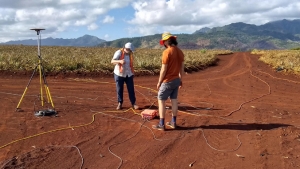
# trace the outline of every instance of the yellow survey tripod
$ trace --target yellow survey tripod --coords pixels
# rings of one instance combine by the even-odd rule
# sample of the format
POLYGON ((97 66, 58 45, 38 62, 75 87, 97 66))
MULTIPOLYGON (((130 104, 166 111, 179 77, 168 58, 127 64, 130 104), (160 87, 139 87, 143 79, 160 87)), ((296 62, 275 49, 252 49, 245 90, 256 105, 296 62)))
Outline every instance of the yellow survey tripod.
POLYGON ((33 30, 37 32, 37 36, 38 36, 37 40, 38 46, 38 55, 39 61, 35 68, 27 85, 19 102, 16 109, 17 112, 20 108, 19 107, 28 88, 34 75, 38 68, 40 80, 40 93, 41 105, 44 106, 43 90, 43 86, 44 86, 45 92, 47 97, 48 103, 50 102, 54 110, 54 106, 50 92, 46 79, 43 66, 42 63, 42 59, 40 51, 41 37, 40 31, 44 30, 46 29, 39 29, 35 28, 37 29, 31 29, 29 30, 33 30))

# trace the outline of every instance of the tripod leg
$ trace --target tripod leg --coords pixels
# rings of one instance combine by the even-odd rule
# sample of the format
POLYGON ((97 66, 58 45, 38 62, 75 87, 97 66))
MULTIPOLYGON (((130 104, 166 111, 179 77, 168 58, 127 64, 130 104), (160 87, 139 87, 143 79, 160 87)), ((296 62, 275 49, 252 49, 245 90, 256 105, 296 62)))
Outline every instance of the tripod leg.
POLYGON ((51 95, 50 90, 47 83, 46 78, 44 71, 43 65, 42 67, 41 65, 42 71, 42 72, 44 83, 45 91, 47 96, 48 102, 49 104, 49 100, 50 101, 53 108, 54 108, 54 103, 53 103, 51 95))
POLYGON ((35 73, 37 68, 37 66, 36 66, 33 72, 27 85, 23 93, 19 102, 17 106, 16 111, 18 110, 21 103, 23 99, 23 97, 24 97, 26 92, 28 88, 35 73))
POLYGON ((49 86, 46 86, 46 90, 50 100, 52 106, 54 109, 54 104, 52 100, 52 99, 49 88, 47 87, 49 86))
POLYGON ((47 86, 47 83, 44 71, 44 68, 41 64, 42 76, 44 84, 45 91, 47 98, 47 103, 51 102, 50 101, 50 98, 48 92, 49 94, 48 90, 49 91, 47 88, 48 84, 47 86))
POLYGON ((40 77, 40 85, 41 99, 41 105, 44 106, 43 94, 42 79, 42 72, 41 68, 42 70, 41 65, 41 60, 39 60, 39 65, 38 65, 40 77))
POLYGON ((44 87, 47 98, 47 103, 50 103, 50 100, 47 88, 47 87, 44 83, 44 87))

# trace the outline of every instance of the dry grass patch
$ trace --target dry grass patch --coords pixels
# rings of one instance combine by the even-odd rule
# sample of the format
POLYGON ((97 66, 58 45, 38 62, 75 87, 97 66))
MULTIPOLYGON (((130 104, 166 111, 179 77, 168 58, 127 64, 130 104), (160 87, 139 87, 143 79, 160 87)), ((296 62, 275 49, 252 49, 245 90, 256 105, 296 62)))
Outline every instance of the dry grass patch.
MULTIPOLYGON (((65 47, 41 46, 41 55, 45 72, 52 72, 56 73, 63 72, 99 72, 108 74, 113 71, 114 66, 110 63, 114 53, 118 48, 88 47, 65 47)), ((37 50, 37 46, 9 45, 0 46, 0 70, 13 71, 32 71, 38 63, 37 50)), ((183 50, 185 57, 185 70, 198 70, 213 65, 217 62, 216 56, 220 54, 228 54, 233 52, 226 50, 183 50)), ((135 52, 135 60, 134 65, 136 72, 155 74, 159 72, 161 64, 161 56, 164 49, 137 49, 135 52)))
POLYGON ((289 72, 293 73, 298 74, 300 73, 300 51, 298 50, 255 50, 251 52, 254 54, 260 54, 261 56, 259 60, 260 60, 268 64, 278 71, 282 71, 289 72))

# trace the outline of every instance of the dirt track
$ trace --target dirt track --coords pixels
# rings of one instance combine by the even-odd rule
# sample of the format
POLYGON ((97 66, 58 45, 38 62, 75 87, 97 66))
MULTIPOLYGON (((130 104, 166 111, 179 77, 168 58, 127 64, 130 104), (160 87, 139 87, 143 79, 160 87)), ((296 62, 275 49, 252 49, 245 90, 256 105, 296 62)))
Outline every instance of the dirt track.
MULTIPOLYGON (((153 131, 151 126, 159 120, 143 121, 138 114, 143 110, 134 111, 129 108, 128 94, 124 93, 125 103, 124 112, 120 111, 116 112, 116 95, 113 77, 77 78, 47 77, 47 79, 55 107, 58 113, 58 117, 34 117, 34 111, 42 109, 38 98, 39 90, 38 77, 34 77, 21 104, 22 112, 14 111, 27 84, 30 76, 2 75, 0 79, 0 117, 0 168, 82 168, 94 169, 105 168, 167 168, 230 169, 234 168, 239 169, 271 169, 278 168, 287 169, 300 168, 300 108, 299 104, 300 96, 300 79, 296 76, 274 71, 263 63, 258 61, 258 56, 247 53, 236 53, 231 55, 220 56, 218 65, 199 72, 188 74, 184 77, 183 86, 179 94, 179 107, 181 111, 178 116, 179 130, 153 131)), ((148 108, 156 109, 156 89, 157 76, 135 78, 137 102, 142 109, 148 108)), ((168 110, 166 122, 172 117, 168 110)))

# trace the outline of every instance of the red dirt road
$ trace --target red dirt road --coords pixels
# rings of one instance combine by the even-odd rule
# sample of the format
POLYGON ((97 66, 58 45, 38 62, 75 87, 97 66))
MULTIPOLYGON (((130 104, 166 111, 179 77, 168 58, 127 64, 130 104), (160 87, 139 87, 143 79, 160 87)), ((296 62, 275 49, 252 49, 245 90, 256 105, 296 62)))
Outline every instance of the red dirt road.
MULTIPOLYGON (((47 80, 58 117, 34 117, 34 111, 52 107, 47 103, 43 108, 38 98, 39 90, 39 83, 38 76, 34 77, 20 106, 23 111, 15 112, 17 105, 28 82, 30 75, 26 76, 3 74, 0 79, 0 168, 40 168, 49 169, 84 168, 88 169, 137 168, 151 168, 182 169, 186 168, 209 169, 272 169, 276 168, 285 169, 300 168, 300 108, 299 104, 300 96, 300 78, 296 76, 274 71, 269 67, 258 60, 258 56, 247 53, 235 53, 231 55, 218 56, 220 60, 217 66, 184 76, 183 86, 179 94, 179 101, 178 130, 169 129, 163 132, 152 130, 151 126, 157 123, 158 119, 144 122, 138 114, 145 108, 156 109, 156 84, 159 76, 135 77, 137 103, 142 109, 135 112, 130 108, 128 94, 124 91, 124 111, 115 111, 116 103, 115 85, 112 77, 84 77, 74 78, 49 76, 47 80)), ((171 113, 168 109, 166 122, 171 119, 171 113)))

